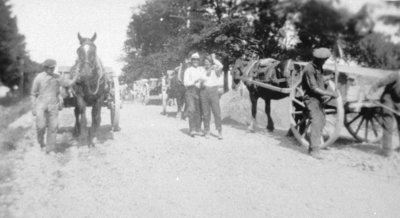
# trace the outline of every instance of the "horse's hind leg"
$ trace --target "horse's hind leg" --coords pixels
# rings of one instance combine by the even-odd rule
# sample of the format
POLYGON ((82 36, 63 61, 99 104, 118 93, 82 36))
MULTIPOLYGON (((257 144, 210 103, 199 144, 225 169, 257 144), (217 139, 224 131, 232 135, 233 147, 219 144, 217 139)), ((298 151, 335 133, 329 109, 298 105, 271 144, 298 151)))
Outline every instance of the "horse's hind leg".
POLYGON ((78 106, 76 106, 74 110, 75 118, 75 124, 73 132, 73 134, 76 138, 77 137, 80 135, 80 125, 79 121, 80 111, 78 106))
POLYGON ((265 103, 265 112, 267 116, 268 123, 266 129, 271 132, 275 131, 274 130, 274 123, 271 116, 271 99, 266 99, 268 98, 264 99, 265 103))
POLYGON ((258 97, 255 93, 249 92, 250 99, 251 103, 251 111, 252 119, 248 128, 249 131, 251 132, 255 132, 256 127, 257 123, 256 121, 257 109, 257 103, 258 97))

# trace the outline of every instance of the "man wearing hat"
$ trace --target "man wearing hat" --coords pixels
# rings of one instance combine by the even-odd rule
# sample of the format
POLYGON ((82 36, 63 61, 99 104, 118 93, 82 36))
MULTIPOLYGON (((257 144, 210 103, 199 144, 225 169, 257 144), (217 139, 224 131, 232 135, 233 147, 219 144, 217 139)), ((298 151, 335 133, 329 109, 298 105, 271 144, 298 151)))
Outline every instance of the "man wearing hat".
POLYGON ((331 55, 329 49, 325 48, 318 48, 313 51, 313 58, 312 62, 305 66, 303 73, 302 84, 305 94, 304 99, 305 105, 308 111, 311 122, 311 128, 310 143, 309 152, 311 156, 318 159, 322 159, 320 152, 321 146, 320 148, 321 143, 322 131, 325 124, 324 104, 324 100, 328 97, 332 97, 337 98, 337 93, 329 91, 325 89, 325 80, 323 75, 323 71, 322 67, 325 62, 331 55))
MULTIPOLYGON (((377 89, 381 87, 385 87, 383 92, 381 96, 381 103, 387 107, 383 109, 383 132, 382 141, 383 147, 382 154, 387 157, 391 157, 394 153, 394 149, 392 143, 392 135, 394 128, 394 122, 398 123, 397 124, 397 130, 400 142, 400 79, 400 71, 392 73, 386 77, 378 81, 371 87, 370 94, 373 94, 377 89)), ((400 146, 396 149, 400 152, 400 146)))
POLYGON ((54 150, 56 140, 56 136, 58 124, 58 112, 62 102, 60 94, 60 86, 68 87, 74 84, 78 78, 78 74, 71 80, 65 78, 61 78, 60 75, 54 73, 56 61, 52 59, 47 59, 42 64, 44 71, 38 74, 35 78, 33 82, 31 94, 32 98, 32 112, 35 117, 36 115, 37 138, 41 148, 46 147, 46 151, 47 153, 54 150), (47 129, 47 136, 46 145, 44 142, 44 135, 47 129))
POLYGON ((196 135, 201 135, 200 131, 201 127, 200 94, 200 85, 205 77, 206 72, 203 66, 199 66, 200 62, 200 57, 198 53, 194 53, 191 57, 191 67, 187 68, 184 74, 184 84, 186 88, 186 96, 187 114, 189 118, 189 135, 193 137, 196 135))

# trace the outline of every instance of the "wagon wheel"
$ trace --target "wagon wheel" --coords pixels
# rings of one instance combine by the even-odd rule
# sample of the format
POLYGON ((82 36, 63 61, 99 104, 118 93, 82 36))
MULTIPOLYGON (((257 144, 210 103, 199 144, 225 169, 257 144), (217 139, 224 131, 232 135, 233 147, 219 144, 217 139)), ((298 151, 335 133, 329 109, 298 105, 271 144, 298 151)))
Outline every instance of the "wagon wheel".
POLYGON ((360 142, 365 142, 374 143, 378 141, 382 138, 383 130, 383 122, 382 120, 383 108, 375 105, 368 102, 366 103, 364 102, 358 111, 355 107, 358 103, 347 103, 346 105, 345 126, 349 132, 354 138, 360 142))
MULTIPOLYGON (((291 125, 291 130, 296 139, 300 142, 301 145, 307 147, 310 145, 309 141, 310 130, 310 126, 311 122, 307 114, 307 110, 303 101, 304 97, 304 92, 301 85, 301 80, 293 88, 290 94, 291 102, 289 108, 289 113, 291 125)), ((325 110, 326 120, 325 125, 323 129, 323 136, 321 139, 321 148, 326 147, 332 144, 338 137, 340 133, 341 126, 343 122, 344 118, 344 110, 342 98, 339 91, 335 89, 335 85, 333 81, 329 81, 327 89, 333 91, 334 89, 338 96, 336 99, 330 99, 325 105, 325 110)))
POLYGON ((119 85, 118 77, 113 77, 114 88, 112 93, 114 97, 112 100, 110 109, 111 119, 111 123, 113 131, 118 131, 120 130, 119 123, 120 112, 121 104, 120 96, 119 85))

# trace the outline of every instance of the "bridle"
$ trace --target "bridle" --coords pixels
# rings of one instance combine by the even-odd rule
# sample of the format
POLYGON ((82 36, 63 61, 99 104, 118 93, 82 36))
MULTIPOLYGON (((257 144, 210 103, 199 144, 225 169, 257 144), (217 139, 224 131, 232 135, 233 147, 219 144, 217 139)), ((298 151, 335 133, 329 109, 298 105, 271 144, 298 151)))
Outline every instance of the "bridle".
MULTIPOLYGON (((83 60, 82 61, 80 54, 79 56, 79 51, 82 50, 84 50, 84 46, 96 46, 90 41, 85 41, 87 42, 82 42, 80 47, 79 47, 77 51, 78 53, 78 61, 79 59, 78 71, 84 66, 88 66, 89 68, 89 72, 93 72, 96 68, 96 67, 100 68, 97 70, 103 70, 102 66, 100 64, 96 64, 98 60, 97 61, 97 56, 95 53, 95 60, 91 61, 87 58, 86 58, 83 60)), ((98 74, 98 77, 95 90, 92 90, 88 80, 83 81, 88 88, 89 94, 94 95, 95 95, 98 93, 101 82, 101 80, 104 74, 98 74)))

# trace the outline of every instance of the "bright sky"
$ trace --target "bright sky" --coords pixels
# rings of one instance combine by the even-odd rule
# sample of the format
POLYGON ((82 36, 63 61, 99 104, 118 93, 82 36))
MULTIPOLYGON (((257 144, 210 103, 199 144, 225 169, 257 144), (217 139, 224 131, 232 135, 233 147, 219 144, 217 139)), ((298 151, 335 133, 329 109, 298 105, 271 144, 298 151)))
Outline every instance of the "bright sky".
POLYGON ((98 54, 104 65, 112 67, 115 71, 119 71, 123 64, 118 60, 123 54, 122 50, 124 41, 126 40, 126 32, 132 12, 132 7, 143 4, 146 0, 10 0, 9 2, 13 7, 13 13, 17 16, 19 31, 26 36, 27 48, 31 57, 34 61, 41 62, 48 58, 53 58, 57 60, 60 65, 65 65, 69 66, 73 65, 76 58, 76 50, 79 45, 77 34, 79 31, 83 37, 91 37, 96 31, 97 37, 95 43, 97 46, 98 54))

